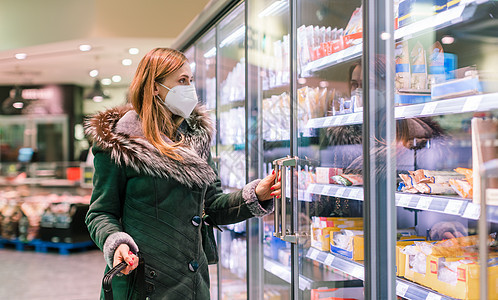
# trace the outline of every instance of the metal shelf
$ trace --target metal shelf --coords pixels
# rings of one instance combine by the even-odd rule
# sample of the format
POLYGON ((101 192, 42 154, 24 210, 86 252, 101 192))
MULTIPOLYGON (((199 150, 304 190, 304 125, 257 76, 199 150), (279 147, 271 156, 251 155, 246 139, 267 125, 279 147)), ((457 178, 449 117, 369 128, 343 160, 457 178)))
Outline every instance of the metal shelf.
MULTIPOLYGON (((290 266, 286 266, 278 262, 265 257, 264 260, 264 269, 268 272, 280 278, 286 282, 291 283, 291 271, 290 266)), ((313 286, 313 281, 310 279, 299 274, 299 290, 310 290, 313 286)))
POLYGON ((311 75, 311 72, 317 71, 326 68, 336 65, 340 63, 355 59, 360 58, 362 54, 363 44, 361 43, 332 54, 321 58, 314 61, 310 62, 304 66, 301 73, 301 77, 307 77, 311 75))
MULTIPOLYGON (((364 280, 364 266, 359 263, 328 252, 324 252, 313 248, 309 248, 306 257, 350 275, 359 279, 364 280)), ((438 293, 420 285, 400 278, 397 278, 396 292, 398 296, 413 300, 418 300, 455 299, 438 293)))
MULTIPOLYGON (((422 194, 410 194, 397 192, 395 196, 396 198, 396 206, 436 212, 464 217, 464 218, 478 220, 480 212, 480 205, 474 203, 469 199, 465 199, 458 197, 439 196, 422 194)), ((328 184, 310 184, 304 193, 315 194, 350 199, 363 201, 363 187, 347 187, 339 185, 328 184)), ((498 206, 488 206, 488 221, 498 223, 498 206)), ((309 201, 304 198, 303 201, 309 201)))
POLYGON ((447 10, 442 12, 415 22, 405 26, 396 30, 394 36, 394 40, 406 39, 425 32, 433 32, 452 25, 460 23, 472 17, 478 4, 488 2, 488 0, 477 0, 473 1, 467 1, 447 10))
MULTIPOLYGON (((395 107, 395 118, 400 119, 431 116, 438 115, 445 115, 462 113, 494 110, 498 109, 498 93, 485 94, 449 99, 433 101, 425 103, 402 106, 395 107)), ((363 120, 363 116, 362 112, 311 119, 306 123, 306 128, 323 128, 346 125, 361 124, 363 120)))
MULTIPOLYGON (((476 0, 474 1, 468 1, 448 10, 423 19, 400 28, 395 31, 394 36, 395 40, 406 39, 422 33, 430 31, 431 32, 453 25, 460 23, 471 18, 475 11, 478 4, 488 2, 488 0, 476 0)), ((307 77, 311 76, 311 73, 323 69, 328 68, 341 63, 359 58, 361 57, 362 53, 363 44, 361 43, 343 50, 310 62, 303 67, 301 73, 301 77, 307 77)))

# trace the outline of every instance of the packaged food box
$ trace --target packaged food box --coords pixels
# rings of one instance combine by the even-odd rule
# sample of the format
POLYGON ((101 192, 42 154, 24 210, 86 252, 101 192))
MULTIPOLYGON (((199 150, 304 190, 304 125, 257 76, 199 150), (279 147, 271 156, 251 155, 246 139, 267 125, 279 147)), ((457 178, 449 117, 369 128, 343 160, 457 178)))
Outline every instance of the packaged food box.
POLYGON ((317 228, 312 226, 311 229, 311 246, 319 250, 328 252, 330 249, 330 232, 333 228, 334 227, 317 228))
MULTIPOLYGON (((460 299, 481 299, 479 293, 479 266, 477 262, 473 260, 432 255, 427 256, 427 269, 430 270, 428 277, 427 286, 445 295, 460 299)), ((495 257, 488 260, 488 299, 498 299, 498 258, 495 257)))
POLYGON ((417 104, 421 103, 425 103, 431 101, 431 95, 412 93, 405 93, 401 94, 399 93, 395 93, 395 105, 417 104))
POLYGON ((336 183, 332 178, 332 176, 339 175, 343 174, 343 169, 341 168, 318 167, 317 167, 316 170, 316 182, 322 184, 331 184, 336 183))
POLYGON ((481 84, 477 75, 469 76, 464 78, 452 80, 437 84, 431 85, 431 91, 432 99, 436 100, 440 99, 461 97, 465 96, 474 95, 478 94, 482 92, 482 88, 481 84))
POLYGON ((338 227, 342 228, 349 227, 363 227, 363 218, 361 217, 349 217, 345 218, 339 217, 322 217, 312 216, 312 226, 317 228, 334 227, 338 227))
POLYGON ((409 280, 413 281, 422 285, 427 286, 429 285, 429 280, 427 274, 427 257, 431 252, 431 247, 430 243, 426 242, 414 242, 414 244, 406 246, 402 248, 400 253, 405 254, 405 260, 404 277, 409 280))
POLYGON ((357 227, 355 231, 352 227, 351 229, 342 229, 338 230, 336 229, 330 231, 330 252, 337 254, 356 261, 364 261, 364 241, 363 230, 357 227))
POLYGON ((460 4, 461 0, 448 0, 447 3, 447 9, 449 9, 456 6, 460 4))

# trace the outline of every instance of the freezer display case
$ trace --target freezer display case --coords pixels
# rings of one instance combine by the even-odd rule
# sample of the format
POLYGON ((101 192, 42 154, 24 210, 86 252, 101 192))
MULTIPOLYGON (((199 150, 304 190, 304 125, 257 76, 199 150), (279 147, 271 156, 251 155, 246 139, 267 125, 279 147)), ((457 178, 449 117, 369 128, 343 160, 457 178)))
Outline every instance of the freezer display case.
MULTIPOLYGON (((244 250, 237 253, 246 257, 245 291, 230 296, 251 299, 447 299, 497 299, 498 262, 496 234, 498 227, 498 145, 497 141, 498 77, 493 70, 498 66, 496 1, 478 0, 445 1, 441 0, 348 1, 336 0, 255 0, 242 3, 237 14, 235 9, 218 18, 216 40, 216 119, 219 126, 218 154, 229 160, 235 155, 244 155, 237 162, 245 171, 245 182, 277 172, 283 186, 283 197, 274 199, 275 212, 265 218, 246 221, 244 250), (237 42, 237 30, 247 34, 237 42)), ((212 48, 205 47, 201 56, 196 42, 196 69, 212 48)), ((222 174, 224 186, 237 188, 228 174, 222 174)), ((236 240, 230 232, 221 237, 221 244, 236 240)))
MULTIPOLYGON (((218 141, 217 145, 219 165, 219 173, 223 191, 231 192, 242 189, 246 183, 246 163, 245 140, 246 136, 245 117, 245 23, 245 5, 239 5, 231 10, 227 15, 217 26, 217 109, 218 141)), ((220 273, 219 278, 221 282, 220 291, 221 299, 247 298, 247 262, 246 221, 221 227, 224 231, 220 233, 220 273)))

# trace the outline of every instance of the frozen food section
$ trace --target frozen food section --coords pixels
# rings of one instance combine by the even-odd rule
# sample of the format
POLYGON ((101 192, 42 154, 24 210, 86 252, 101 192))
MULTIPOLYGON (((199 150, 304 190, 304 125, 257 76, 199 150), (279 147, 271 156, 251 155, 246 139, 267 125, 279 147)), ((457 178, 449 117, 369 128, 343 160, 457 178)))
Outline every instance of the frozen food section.
POLYGON ((284 187, 282 197, 274 199, 274 212, 264 217, 225 227, 218 237, 220 256, 217 299, 431 299, 498 299, 498 141, 498 43, 498 2, 482 0, 397 0, 391 1, 329 0, 255 0, 251 1, 222 1, 206 8, 206 14, 179 38, 175 45, 192 53, 197 89, 216 121, 217 133, 213 151, 225 192, 240 189, 248 182, 277 171, 284 187))

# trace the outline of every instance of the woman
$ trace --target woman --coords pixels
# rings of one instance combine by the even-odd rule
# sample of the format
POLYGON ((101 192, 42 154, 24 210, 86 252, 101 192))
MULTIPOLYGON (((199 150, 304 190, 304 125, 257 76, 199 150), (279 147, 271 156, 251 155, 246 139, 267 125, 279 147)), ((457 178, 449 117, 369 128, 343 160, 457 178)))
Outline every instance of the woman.
POLYGON ((208 263, 202 245, 201 227, 205 225, 201 218, 205 213, 217 225, 239 222, 254 216, 264 216, 273 210, 272 196, 280 196, 280 183, 274 184, 276 173, 249 183, 241 191, 223 195, 210 153, 210 147, 213 127, 204 107, 197 104, 197 97, 192 83, 193 75, 188 61, 182 53, 172 49, 156 48, 146 54, 139 65, 129 90, 130 105, 109 110, 94 116, 86 124, 86 132, 94 142, 94 188, 86 222, 92 238, 103 251, 107 264, 107 269, 124 261, 129 265, 121 272, 129 275, 116 277, 113 281, 113 292, 116 299, 138 299, 144 296, 159 299, 209 299, 209 282, 208 263), (145 263, 144 271, 134 270, 139 265, 138 252, 145 263))

